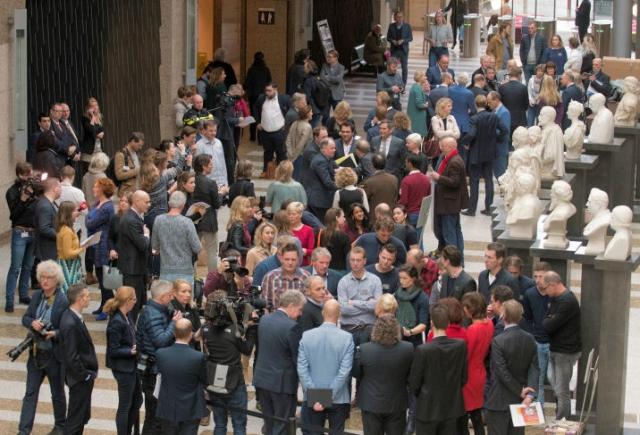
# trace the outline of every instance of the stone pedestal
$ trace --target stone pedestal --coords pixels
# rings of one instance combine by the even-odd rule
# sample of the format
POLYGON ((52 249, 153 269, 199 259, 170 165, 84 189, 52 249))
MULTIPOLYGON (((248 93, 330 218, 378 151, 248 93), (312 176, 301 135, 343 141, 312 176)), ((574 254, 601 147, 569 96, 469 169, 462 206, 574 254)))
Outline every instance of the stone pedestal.
POLYGON ((547 248, 543 247, 543 241, 541 238, 529 247, 530 255, 550 264, 552 269, 560 275, 566 286, 570 288, 571 278, 571 273, 570 261, 573 260, 575 253, 582 244, 581 242, 569 241, 569 245, 565 249, 555 248, 547 248))
MULTIPOLYGON (((523 265, 522 274, 528 276, 532 276, 533 264, 533 258, 530 254, 530 248, 533 243, 535 243, 535 240, 520 239, 511 237, 508 230, 498 235, 497 241, 505 245, 507 249, 507 255, 516 255, 522 259, 523 265)), ((520 289, 524 293, 525 289, 520 289)))
MULTIPOLYGON (((576 175, 572 173, 566 172, 564 176, 561 178, 556 179, 565 181, 571 185, 573 189, 573 187, 576 181, 576 175)), ((551 189, 553 182, 557 180, 555 179, 553 180, 541 180, 541 189, 551 189)))
MULTIPOLYGON (((599 377, 600 381, 597 391, 597 411, 596 433, 603 434, 621 435, 623 431, 626 379, 627 351, 627 343, 629 324, 630 296, 631 286, 631 274, 640 264, 640 256, 633 255, 626 261, 617 261, 605 260, 600 256, 595 259, 595 269, 601 272, 607 287, 602 289, 600 328, 599 377)), ((583 351, 589 351, 583 347, 583 351)))
MULTIPOLYGON (((596 256, 585 254, 585 246, 582 246, 575 252, 574 261, 581 264, 581 290, 580 294, 582 354, 578 366, 577 399, 577 410, 581 409, 583 401, 587 401, 584 409, 588 409, 588 402, 589 398, 584 396, 585 388, 584 382, 585 369, 587 365, 589 353, 591 349, 595 349, 594 357, 599 354, 600 344, 600 337, 602 306, 602 297, 604 290, 603 272, 595 268, 595 262, 596 256)), ((595 412, 598 404, 594 402, 591 412, 595 412)))
POLYGON ((593 187, 597 187, 603 190, 609 194, 610 204, 615 205, 623 205, 632 206, 634 193, 634 183, 632 179, 634 171, 634 155, 633 142, 624 138, 616 137, 611 144, 601 144, 591 143, 585 140, 584 146, 585 150, 591 154, 595 154, 600 157, 599 162, 595 171, 589 178, 588 192, 593 187))
MULTIPOLYGON (((635 176, 635 182, 633 183, 634 191, 634 199, 636 204, 640 205, 640 124, 636 124, 636 127, 615 127, 614 133, 616 138, 617 137, 623 138, 628 141, 633 149, 634 159, 633 157, 634 165, 633 176, 635 176)), ((634 221, 640 221, 640 215, 636 216, 634 212, 634 221)))
POLYGON ((577 180, 572 186, 573 194, 572 202, 576 207, 578 211, 568 222, 567 227, 567 237, 572 239, 583 240, 582 234, 585 223, 583 210, 587 201, 589 189, 587 189, 588 179, 593 175, 593 171, 597 168, 599 157, 596 155, 582 154, 578 160, 565 160, 565 168, 567 172, 575 173, 577 180))

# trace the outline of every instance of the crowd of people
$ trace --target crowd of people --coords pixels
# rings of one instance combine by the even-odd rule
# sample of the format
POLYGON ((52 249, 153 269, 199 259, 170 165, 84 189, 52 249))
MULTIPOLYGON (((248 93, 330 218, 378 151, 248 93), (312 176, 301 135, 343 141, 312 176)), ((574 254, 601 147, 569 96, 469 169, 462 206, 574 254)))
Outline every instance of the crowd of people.
POLYGON ((176 137, 146 148, 144 133, 135 131, 110 159, 103 146, 106 132, 96 98, 87 99, 81 133, 70 121, 69 105, 57 102, 38 118, 38 129, 30 138, 27 160, 16 165, 16 181, 6 193, 12 224, 11 265, 7 274, 5 312, 14 312, 16 286, 19 303, 28 305, 22 324, 40 336, 29 353, 26 390, 19 425, 21 435, 32 431, 40 385, 46 376, 52 393, 56 433, 81 433, 91 414, 91 393, 98 370, 94 347, 81 315, 89 303, 88 285, 97 284, 102 298, 93 316, 108 323, 106 361, 118 385, 117 434, 138 433, 140 406, 146 406, 142 433, 197 433, 199 424, 208 424, 207 399, 213 408, 215 433, 225 433, 229 415, 236 435, 246 434, 247 391, 242 357, 255 353, 253 381, 262 413, 282 420, 265 419, 266 434, 283 434, 296 411, 298 384, 303 388, 302 424, 343 430, 354 400, 362 411, 364 433, 465 434, 471 422, 475 433, 522 433, 512 426, 507 405, 543 400, 547 372, 557 399, 557 418, 569 417, 571 369, 581 354, 580 311, 576 298, 547 263, 537 263, 532 280, 522 274, 523 259, 506 256, 504 245, 488 244, 484 258, 486 268, 476 280, 464 270, 464 240, 459 215, 476 215, 480 177, 485 179, 485 215, 493 202, 493 181, 506 171, 512 131, 535 124, 541 107, 554 106, 557 124, 566 129, 568 104, 598 92, 610 98, 612 90, 590 35, 570 38, 568 51, 557 34, 548 45, 531 22, 522 40, 518 66, 509 23, 498 26, 478 69, 470 74, 449 68, 448 47, 458 36, 463 44, 463 27, 446 23, 440 11, 430 34, 429 69, 415 72, 413 85, 407 89, 410 28, 398 11, 383 42, 380 26, 374 26, 365 43, 365 59, 377 68, 376 102, 363 126, 355 124, 337 51, 331 49, 320 69, 307 50, 297 52, 283 91, 273 82, 263 54, 257 52, 242 87, 222 48, 192 88, 180 87, 175 104, 176 137), (255 194, 252 162, 238 158, 242 125, 251 115, 256 119, 249 136, 264 148, 261 178, 272 179, 264 199, 255 194), (433 229, 424 221, 424 198, 432 197, 433 229), (433 230, 439 244, 425 249, 422 232, 433 230), (197 279, 197 261, 207 266, 206 279, 197 279), (219 222, 218 209, 229 206, 228 222, 219 222), (409 92, 406 112, 401 105, 404 92, 409 92), (62 384, 70 386, 68 406, 62 384), (225 240, 217 235, 224 225, 225 240))

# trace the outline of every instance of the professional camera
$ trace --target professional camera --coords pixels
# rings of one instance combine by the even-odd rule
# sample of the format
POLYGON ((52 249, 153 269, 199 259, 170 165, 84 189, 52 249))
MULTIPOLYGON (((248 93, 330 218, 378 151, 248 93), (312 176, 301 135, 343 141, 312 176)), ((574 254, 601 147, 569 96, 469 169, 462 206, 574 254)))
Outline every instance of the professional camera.
POLYGON ((32 176, 23 182, 20 187, 20 192, 25 194, 30 197, 36 197, 41 195, 44 191, 43 181, 49 177, 47 173, 34 172, 32 176))
POLYGON ((13 361, 20 357, 21 354, 35 343, 37 343, 46 339, 46 332, 53 330, 53 325, 50 323, 44 323, 43 327, 39 332, 31 328, 24 340, 12 349, 5 354, 13 361))
POLYGON ((266 302, 259 297, 261 291, 259 286, 251 286, 250 293, 247 297, 240 297, 228 296, 224 299, 208 299, 204 311, 204 316, 213 326, 223 328, 234 325, 239 329, 241 333, 245 331, 249 322, 258 323, 260 318, 264 315, 266 307, 266 302))
POLYGON ((219 106, 223 109, 226 109, 234 107, 239 97, 230 95, 227 91, 223 93, 219 94, 215 106, 219 106))
POLYGON ((222 261, 226 261, 229 263, 229 267, 223 272, 228 273, 232 273, 236 274, 241 277, 245 277, 249 275, 249 270, 239 264, 237 257, 227 257, 222 259, 222 261))

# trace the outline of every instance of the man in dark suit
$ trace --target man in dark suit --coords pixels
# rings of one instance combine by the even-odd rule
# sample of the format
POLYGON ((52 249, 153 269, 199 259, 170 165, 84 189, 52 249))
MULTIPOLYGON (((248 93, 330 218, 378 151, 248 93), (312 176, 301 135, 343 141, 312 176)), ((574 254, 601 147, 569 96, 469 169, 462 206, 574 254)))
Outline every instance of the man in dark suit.
POLYGON ((591 4, 590 0, 582 0, 582 1, 578 8, 576 9, 575 24, 578 28, 580 43, 582 43, 585 35, 587 32, 590 22, 591 4))
POLYGON ((351 120, 349 120, 340 126, 340 139, 335 140, 336 148, 336 152, 334 158, 334 160, 355 152, 356 145, 356 141, 354 136, 355 128, 355 123, 351 120))
POLYGON ((320 221, 324 221, 324 216, 326 212, 332 205, 334 194, 337 189, 335 182, 335 163, 333 160, 336 150, 335 142, 330 138, 325 138, 320 143, 320 153, 314 156, 311 162, 310 169, 311 173, 309 182, 306 186, 306 190, 308 199, 308 208, 320 221))
POLYGON ((359 163, 355 169, 360 181, 361 182, 365 180, 374 174, 375 170, 372 162, 374 154, 371 150, 371 145, 365 140, 361 139, 356 142, 355 153, 356 161, 359 163))
POLYGON ((446 336, 446 329, 449 324, 449 316, 448 309, 443 305, 437 303, 430 310, 431 327, 434 337, 432 342, 419 346, 416 350, 409 378, 409 390, 417 395, 416 412, 416 435, 448 435, 455 434, 457 419, 465 414, 462 387, 467 383, 467 351, 464 340, 451 339, 446 336))
MULTIPOLYGON (((453 82, 452 76, 448 73, 444 73, 442 76, 442 80, 440 84, 433 87, 429 95, 429 99, 432 108, 435 108, 438 100, 442 98, 449 97, 449 88, 453 82)), ((430 127, 430 121, 429 124, 430 127)))
POLYGON ((218 226, 217 215, 217 211, 221 204, 219 195, 229 191, 227 185, 219 189, 215 180, 208 178, 213 169, 213 161, 211 156, 206 154, 196 156, 193 162, 193 167, 196 175, 195 182, 195 188, 193 196, 193 200, 197 202, 203 202, 210 206, 196 225, 199 237, 203 240, 203 247, 207 253, 207 260, 208 274, 217 270, 217 260, 219 247, 217 237, 218 226))
POLYGON ((491 347, 491 367, 492 377, 485 406, 487 411, 486 420, 489 433, 497 435, 521 435, 525 433, 524 427, 514 428, 508 406, 521 402, 526 405, 530 405, 535 396, 539 373, 536 342, 533 337, 518 326, 522 318, 523 310, 521 304, 514 300, 505 301, 503 308, 505 328, 503 333, 493 339, 491 347))
POLYGON ((302 169, 299 181, 305 186, 310 182, 312 175, 310 170, 311 162, 316 155, 320 153, 320 147, 319 145, 322 140, 328 137, 328 132, 325 126, 318 126, 313 129, 313 140, 307 145, 305 147, 302 153, 302 169))
POLYGON ((189 346, 193 335, 191 322, 187 319, 181 319, 176 322, 175 332, 175 343, 171 346, 160 349, 156 352, 157 367, 162 379, 158 399, 156 415, 162 422, 163 434, 180 435, 194 435, 198 433, 199 423, 202 418, 208 415, 204 394, 204 390, 207 382, 206 356, 189 346))
POLYGON ((454 80, 455 76, 454 70, 449 68, 449 55, 442 55, 438 60, 436 65, 427 69, 427 79, 431 86, 435 86, 442 83, 442 73, 449 73, 454 80))
POLYGON ((51 260, 57 260, 56 230, 57 212, 57 207, 55 203, 60 197, 62 189, 60 181, 56 178, 50 177, 43 182, 44 192, 37 201, 34 214, 34 252, 35 258, 40 261, 51 260))
MULTIPOLYGON (((508 165, 509 143, 511 136, 510 128, 509 130, 507 135, 503 136, 503 140, 497 142, 497 146, 496 155, 493 167, 493 171, 496 178, 498 178, 505 173, 508 165)), ((509 111, 502 103, 500 94, 495 91, 490 91, 487 96, 487 107, 498 116, 504 125, 509 128, 511 124, 511 116, 509 111)))
POLYGON ((464 250, 464 243, 460 223, 460 211, 468 207, 468 195, 464 160, 458 155, 456 139, 450 137, 441 140, 439 145, 442 153, 442 158, 436 170, 431 173, 432 180, 436 183, 434 190, 434 208, 435 218, 434 227, 440 250, 448 245, 455 245, 463 254, 464 250))
POLYGON ((467 73, 460 73, 456 79, 457 84, 449 87, 448 92, 448 96, 452 101, 452 111, 451 113, 455 119, 462 135, 466 134, 469 130, 469 123, 470 117, 476 113, 476 107, 473 94, 470 90, 466 88, 469 80, 467 73))
POLYGON ((503 264, 506 256, 506 249, 504 245, 500 243, 494 242, 488 244, 485 250, 484 257, 484 261, 486 269, 480 272, 478 279, 478 290, 484 298, 486 303, 490 304, 491 290, 498 285, 504 285, 511 288, 515 299, 520 300, 520 289, 516 278, 503 268, 503 264))
POLYGON ((63 119, 64 108, 65 104, 63 103, 55 103, 50 109, 51 128, 56 138, 57 151, 60 159, 66 164, 68 160, 73 158, 78 148, 78 142, 76 137, 70 132, 63 119))
POLYGON ((387 35, 387 41, 390 43, 391 55, 400 60, 402 68, 402 80, 406 87, 407 82, 408 72, 409 43, 413 40, 412 30, 410 25, 404 21, 404 17, 402 12, 398 11, 394 13, 394 23, 389 24, 387 35))
POLYGON ((461 253, 457 247, 449 245, 442 250, 442 261, 446 272, 442 277, 442 282, 440 288, 440 298, 452 297, 461 301, 464 294, 477 291, 477 283, 470 274, 465 271, 462 265, 462 258, 461 253))
POLYGON ((547 41, 542 34, 537 32, 537 24, 532 18, 528 25, 528 33, 523 32, 520 48, 520 58, 523 68, 526 82, 528 83, 530 77, 534 75, 536 66, 542 63, 542 56, 544 51, 547 47, 547 41))
MULTIPOLYGON (((384 203, 390 205, 396 203, 398 196, 398 189, 399 183, 397 177, 385 171, 386 159, 381 153, 375 153, 372 159, 372 162, 375 173, 364 181, 363 187, 368 198, 369 206, 370 210, 375 210, 378 205, 384 203)), ((375 222, 375 216, 371 213, 370 219, 375 222)))
MULTIPOLYGON (((301 315, 306 299, 303 294, 295 290, 287 290, 280 296, 278 309, 272 313, 262 317, 258 331, 258 339, 260 346, 255 367, 253 381, 262 410, 264 414, 286 419, 294 417, 296 408, 296 396, 298 384, 297 368, 298 348, 301 337, 301 329, 295 320, 301 315)), ((287 423, 266 419, 265 423, 266 435, 283 435, 287 433, 288 427, 287 423)))
POLYGON ((329 268, 332 256, 328 249, 322 247, 318 247, 313 250, 311 257, 311 264, 303 268, 305 270, 312 276, 317 276, 321 277, 325 284, 326 288, 333 297, 337 297, 337 289, 338 283, 342 276, 337 272, 329 268))
POLYGON ((89 421, 91 414, 91 396, 95 380, 98 373, 98 362, 93 342, 91 337, 82 317, 82 311, 88 307, 90 300, 89 291, 85 284, 75 284, 70 286, 67 292, 69 307, 63 314, 60 323, 60 327, 63 361, 63 369, 66 383, 69 388, 69 404, 67 418, 64 431, 64 435, 71 435, 82 434, 84 427, 89 421))
POLYGON ((486 110, 486 97, 480 95, 474 100, 478 113, 471 117, 469 132, 461 139, 461 143, 468 149, 468 160, 470 176, 470 197, 468 210, 461 212, 468 216, 475 216, 478 199, 480 175, 485 180, 485 208, 480 213, 490 216, 490 207, 493 202, 493 164, 496 154, 497 143, 503 140, 508 133, 508 129, 496 114, 486 110))
POLYGON ((118 265, 123 277, 123 285, 135 287, 137 300, 135 306, 132 311, 134 319, 137 319, 138 313, 146 302, 146 285, 147 263, 150 241, 149 235, 150 231, 144 224, 143 217, 150 207, 150 197, 145 191, 139 190, 132 194, 130 209, 121 217, 119 229, 118 246, 118 265))
POLYGON ((509 112, 511 117, 510 132, 514 132, 517 127, 527 127, 527 122, 526 113, 529 108, 529 97, 527 87, 521 82, 522 74, 522 69, 518 67, 514 67, 509 70, 509 80, 500 86, 498 90, 503 104, 509 112))
POLYGON ((374 137, 371 142, 371 147, 373 152, 382 154, 386 158, 385 170, 397 177, 398 181, 402 178, 404 167, 404 163, 406 152, 406 148, 404 142, 399 138, 392 135, 392 130, 391 123, 385 120, 380 123, 380 136, 374 137))
POLYGON ((37 130, 30 135, 28 145, 26 156, 26 162, 33 163, 37 150, 37 143, 39 139, 43 132, 50 130, 51 126, 51 119, 49 115, 45 113, 40 113, 38 119, 38 126, 37 130))
POLYGON ((592 63, 592 71, 587 76, 583 83, 586 90, 587 97, 589 97, 595 93, 601 93, 607 98, 611 97, 612 88, 610 84, 610 77, 602 71, 602 58, 595 58, 592 63))
POLYGON ((562 125, 563 130, 565 130, 569 127, 571 123, 567 115, 568 108, 571 101, 576 101, 583 104, 585 100, 583 91, 577 86, 577 82, 582 79, 579 74, 572 71, 566 71, 561 75, 560 83, 563 88, 561 96, 562 96, 563 109, 564 113, 562 125))
POLYGON ((377 318, 374 324, 371 336, 371 341, 360 345, 357 351, 353 367, 353 376, 359 381, 358 400, 358 406, 362 411, 363 428, 365 433, 372 433, 403 434, 405 430, 406 411, 408 403, 406 389, 414 353, 413 346, 409 342, 400 340, 398 332, 400 327, 394 315, 386 314, 377 318))
POLYGON ((286 138, 285 127, 285 116, 290 107, 290 99, 288 95, 278 93, 278 88, 276 84, 270 83, 265 88, 264 93, 259 96, 253 109, 253 113, 256 120, 256 127, 258 131, 258 140, 264 149, 263 162, 263 171, 266 173, 268 163, 274 159, 274 153, 278 163, 286 158, 286 153, 285 142, 286 138))
POLYGON ((29 330, 44 333, 45 339, 39 342, 36 348, 31 349, 27 362, 27 373, 25 394, 22 403, 19 426, 19 434, 30 434, 32 430, 37 406, 40 387, 46 376, 50 387, 55 422, 55 426, 49 435, 62 435, 66 416, 66 401, 61 367, 62 357, 59 344, 61 317, 69 305, 66 297, 59 287, 64 277, 60 266, 53 260, 46 260, 38 264, 36 275, 41 288, 33 293, 29 305, 22 318, 22 325, 29 330), (49 331, 44 332, 43 327, 51 324, 49 331))

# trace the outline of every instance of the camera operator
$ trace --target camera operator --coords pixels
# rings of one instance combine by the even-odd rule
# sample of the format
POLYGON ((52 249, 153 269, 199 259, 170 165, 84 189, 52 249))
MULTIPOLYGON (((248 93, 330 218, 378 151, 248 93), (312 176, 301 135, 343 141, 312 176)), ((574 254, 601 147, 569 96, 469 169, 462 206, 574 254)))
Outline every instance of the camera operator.
POLYGON ((48 260, 40 263, 37 267, 36 275, 42 289, 34 292, 32 299, 22 319, 23 326, 28 329, 34 338, 33 344, 29 350, 29 357, 27 363, 27 374, 26 389, 21 411, 19 427, 19 434, 28 434, 32 431, 40 387, 46 375, 50 386, 54 415, 55 425, 50 434, 62 434, 65 425, 66 401, 61 368, 61 350, 59 344, 59 327, 62 314, 68 307, 68 302, 66 297, 59 287, 64 282, 64 276, 61 268, 54 260, 48 260))
POLYGON ((14 183, 7 191, 5 196, 10 213, 10 219, 12 223, 11 248, 11 261, 6 281, 6 293, 5 312, 14 312, 14 298, 16 283, 18 283, 19 303, 29 305, 30 299, 28 294, 29 282, 34 261, 33 246, 34 227, 35 197, 31 164, 24 162, 18 162, 15 169, 16 179, 14 183))
POLYGON ((216 290, 223 290, 232 296, 248 296, 251 285, 251 280, 248 276, 248 269, 239 266, 239 262, 241 258, 240 252, 234 249, 227 249, 224 253, 216 271, 208 272, 203 289, 203 293, 205 298, 216 290))
POLYGON ((217 290, 208 296, 205 314, 206 322, 203 328, 203 333, 208 364, 216 374, 214 384, 208 388, 210 397, 213 402, 214 410, 215 433, 227 433, 227 421, 230 413, 234 435, 242 435, 246 434, 247 415, 239 412, 227 411, 224 406, 247 409, 248 398, 241 359, 241 355, 250 356, 257 338, 257 327, 254 316, 248 322, 246 332, 243 337, 241 328, 238 324, 239 319, 233 320, 229 309, 233 310, 234 306, 228 303, 227 293, 221 290, 217 290), (226 376, 217 383, 219 371, 226 372, 226 376))
POLYGON ((172 346, 174 339, 174 332, 177 320, 182 319, 182 312, 168 308, 173 296, 173 283, 163 280, 155 280, 151 286, 151 300, 147 302, 140 315, 137 323, 136 342, 140 354, 140 358, 137 367, 141 380, 145 406, 145 417, 142 435, 160 433, 161 425, 156 416, 157 399, 153 395, 158 371, 155 356, 157 349, 172 346))

